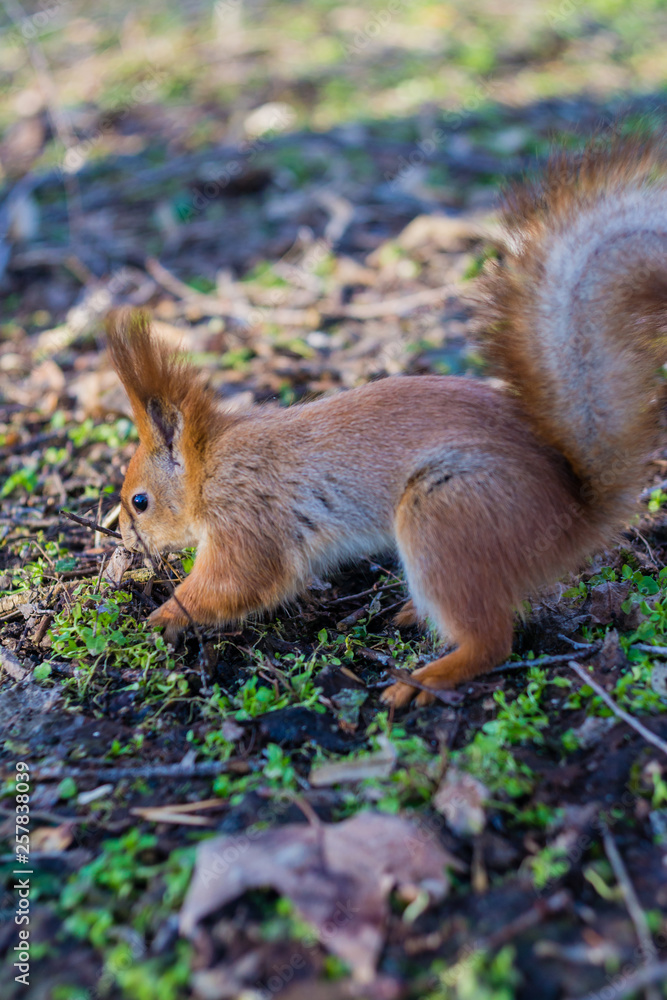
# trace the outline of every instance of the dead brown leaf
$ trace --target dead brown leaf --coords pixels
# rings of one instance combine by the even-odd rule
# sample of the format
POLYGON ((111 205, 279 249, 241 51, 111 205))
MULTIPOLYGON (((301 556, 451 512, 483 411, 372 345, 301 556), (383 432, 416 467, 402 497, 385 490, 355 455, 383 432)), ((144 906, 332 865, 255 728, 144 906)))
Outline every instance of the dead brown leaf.
POLYGON ((20 661, 18 657, 11 651, 0 645, 0 674, 4 671, 14 680, 18 682, 24 680, 30 672, 20 661))
POLYGON ((180 915, 180 933, 191 938, 199 921, 252 888, 269 887, 290 898, 324 946, 351 966, 356 981, 370 982, 383 944, 390 892, 396 888, 404 892, 426 890, 434 901, 442 898, 450 888, 445 866, 462 870, 462 863, 413 823, 400 817, 365 811, 338 824, 289 825, 260 832, 253 836, 228 836, 203 843, 198 850, 195 873, 180 915))
POLYGON ((39 827, 31 832, 31 849, 36 852, 55 854, 61 853, 69 847, 73 839, 74 823, 63 823, 54 827, 39 827))
POLYGON ((622 605, 628 597, 629 587, 626 581, 618 582, 605 581, 591 589, 588 604, 586 609, 591 615, 594 623, 602 625, 625 620, 625 614, 622 609, 622 605))
POLYGON ((132 564, 134 556, 130 552, 121 545, 118 545, 114 550, 104 570, 104 578, 116 587, 119 587, 124 574, 132 564))
POLYGON ((472 836, 481 833, 486 823, 484 803, 489 797, 488 789, 478 780, 464 772, 449 768, 434 797, 433 804, 438 811, 444 815, 451 830, 461 837, 472 836))

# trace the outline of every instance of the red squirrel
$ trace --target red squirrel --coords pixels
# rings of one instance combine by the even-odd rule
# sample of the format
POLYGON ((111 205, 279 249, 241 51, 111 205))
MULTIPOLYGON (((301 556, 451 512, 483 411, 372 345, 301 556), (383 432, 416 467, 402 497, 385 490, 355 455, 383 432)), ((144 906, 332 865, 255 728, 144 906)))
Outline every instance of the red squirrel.
POLYGON ((192 621, 205 625, 232 623, 290 600, 306 587, 308 580, 351 560, 393 549, 401 560, 411 598, 399 618, 403 622, 429 618, 456 648, 413 673, 422 690, 398 682, 384 692, 384 700, 398 707, 433 700, 427 689, 448 689, 505 661, 511 650, 515 609, 527 595, 580 567, 585 557, 608 544, 633 512, 644 463, 658 427, 667 331, 667 151, 663 142, 628 139, 590 146, 579 156, 555 155, 539 180, 510 192, 505 209, 507 247, 481 280, 482 338, 501 389, 461 376, 395 376, 286 409, 257 407, 243 414, 226 412, 201 374, 158 342, 142 313, 110 321, 110 356, 130 399, 140 439, 123 483, 120 528, 126 548, 159 553, 197 546, 192 572, 148 619, 172 640, 192 621))

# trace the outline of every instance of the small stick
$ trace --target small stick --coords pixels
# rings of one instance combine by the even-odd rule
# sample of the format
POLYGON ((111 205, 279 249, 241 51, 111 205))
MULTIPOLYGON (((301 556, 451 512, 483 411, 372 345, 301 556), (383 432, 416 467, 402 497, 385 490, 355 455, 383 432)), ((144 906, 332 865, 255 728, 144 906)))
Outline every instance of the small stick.
POLYGON ((559 890, 553 895, 545 899, 540 900, 528 910, 499 929, 481 942, 480 946, 490 950, 499 948, 506 944, 515 937, 533 928, 550 916, 561 912, 569 907, 572 902, 572 898, 568 890, 559 890))
POLYGON ((539 899, 531 908, 503 926, 497 931, 486 937, 477 937, 462 948, 456 961, 450 965, 450 971, 463 968, 476 952, 495 950, 501 948, 519 935, 527 932, 546 920, 551 916, 567 909, 571 906, 572 898, 568 890, 558 890, 555 894, 545 899, 539 899))
POLYGON ((380 587, 377 583, 370 588, 362 592, 350 595, 346 595, 326 602, 327 606, 348 602, 373 594, 381 594, 383 590, 405 585, 401 580, 395 582, 385 583, 380 587))
POLYGON ((582 643, 572 639, 565 635, 559 633, 556 637, 563 641, 571 645, 574 649, 581 650, 595 649, 599 648, 599 643, 582 643))
MULTIPOLYGON (((657 950, 651 935, 645 912, 642 908, 624 862, 619 851, 613 835, 605 823, 602 828, 603 840, 605 851, 623 895, 624 901, 630 917, 634 925, 640 947, 646 963, 655 963, 658 958, 657 950)), ((646 993, 647 1000, 660 1000, 660 994, 653 986, 647 984, 646 993)))
POLYGON ((646 643, 636 643, 631 646, 631 649, 637 649, 645 652, 649 652, 662 657, 667 656, 667 646, 653 645, 646 643))
POLYGON ((64 441, 64 434, 60 431, 39 434, 25 441, 16 443, 10 447, 6 447, 0 448, 0 460, 15 454, 21 453, 35 449, 44 445, 52 444, 57 441, 64 441))
POLYGON ((457 285, 446 285, 438 288, 429 288, 422 291, 377 302, 363 303, 353 303, 329 310, 322 310, 323 315, 333 318, 340 316, 355 319, 367 319, 398 316, 402 317, 419 308, 433 306, 438 304, 447 298, 454 297, 466 298, 465 290, 457 285))
MULTIPOLYGON (((623 979, 623 982, 613 987, 613 994, 614 1000, 625 1000, 635 995, 641 989, 650 985, 664 983, 667 978, 667 961, 656 964, 645 966, 633 974, 623 979)), ((597 990, 575 1000, 599 1000, 605 991, 597 990)))
POLYGON ((104 554, 102 558, 99 572, 96 584, 96 591, 99 591, 102 577, 104 569, 106 562, 106 554, 104 554))
POLYGON ((569 660, 569 665, 585 684, 589 685, 611 710, 616 716, 624 721, 647 741, 667 755, 667 743, 651 731, 626 711, 619 707, 607 693, 584 669, 581 665, 574 660, 569 660))
POLYGON ((652 494, 656 491, 660 490, 662 491, 667 490, 667 480, 663 479, 663 480, 654 485, 648 487, 643 490, 640 494, 640 500, 646 500, 650 499, 652 494))
POLYGON ((413 688, 426 692, 447 705, 457 704, 462 700, 464 696, 456 691, 435 689, 422 684, 415 679, 414 675, 405 670, 388 667, 387 671, 390 677, 394 680, 405 684, 413 688))
POLYGON ((248 773, 240 768, 250 769, 244 760, 237 759, 224 761, 203 761, 190 766, 181 763, 132 767, 118 767, 108 768, 102 763, 85 767, 60 768, 56 766, 38 767, 30 772, 41 781, 60 780, 66 777, 79 778, 94 774, 105 781, 119 781, 128 779, 178 778, 214 776, 229 771, 235 773, 248 773))
POLYGON ((656 569, 660 569, 663 564, 659 564, 656 559, 652 549, 648 542, 635 526, 632 529, 637 537, 640 539, 646 548, 651 562, 656 569))
POLYGON ((39 646, 47 632, 53 620, 54 616, 54 612, 47 612, 42 618, 41 622, 37 627, 33 639, 34 646, 39 646))
MULTIPOLYGON (((571 653, 544 656, 538 659, 515 661, 508 661, 491 670, 491 674, 499 673, 515 669, 525 669, 534 666, 538 667, 556 665, 560 663, 567 662, 571 659, 571 653)), ((598 650, 598 646, 590 646, 581 655, 583 657, 591 655, 598 650)))
POLYGON ((122 535, 118 532, 104 527, 93 520, 76 515, 64 509, 60 509, 59 513, 69 519, 78 524, 114 538, 122 539, 122 535))

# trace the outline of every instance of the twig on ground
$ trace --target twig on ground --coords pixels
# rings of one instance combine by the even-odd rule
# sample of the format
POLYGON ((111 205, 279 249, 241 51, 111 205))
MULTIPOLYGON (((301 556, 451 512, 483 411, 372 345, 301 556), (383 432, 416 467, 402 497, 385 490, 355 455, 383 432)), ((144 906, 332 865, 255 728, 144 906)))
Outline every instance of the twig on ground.
POLYGON ((664 479, 658 483, 645 488, 640 494, 640 500, 646 500, 650 499, 653 493, 658 490, 663 490, 667 491, 667 479, 664 479))
POLYGON ((667 755, 667 743, 655 734, 627 712, 618 706, 603 688, 584 669, 581 665, 574 660, 569 660, 569 666, 580 678, 586 684, 590 686, 612 711, 615 715, 631 727, 647 741, 667 755))
POLYGON ((660 564, 656 559, 652 549, 648 542, 636 527, 633 526, 632 529, 634 533, 641 541, 644 545, 648 553, 649 559, 657 571, 665 564, 660 564))
POLYGON ((527 911, 505 925, 485 939, 483 945, 486 949, 494 950, 503 946, 514 938, 538 925, 548 917, 566 909, 572 904, 572 898, 569 891, 562 889, 545 899, 539 900, 527 911))
POLYGON ((142 591, 138 586, 131 584, 129 588, 132 593, 138 600, 152 611, 159 607, 159 604, 150 597, 142 592, 142 591))
POLYGON ((324 316, 335 318, 342 316, 347 318, 360 319, 368 319, 395 316, 401 317, 418 308, 426 306, 436 305, 448 297, 464 297, 464 292, 459 285, 447 285, 436 288, 430 288, 411 294, 369 303, 351 303, 330 311, 322 310, 324 316))
POLYGON ((588 650, 594 648, 599 648, 599 643, 582 643, 572 639, 564 634, 559 633, 556 637, 563 641, 564 641, 570 645, 575 649, 580 650, 588 650))
MULTIPOLYGON (((518 661, 508 661, 495 668, 490 672, 493 674, 515 669, 524 669, 534 666, 549 666, 570 661, 572 654, 570 653, 543 656, 537 659, 518 661)), ((599 645, 593 645, 584 649, 581 654, 582 658, 592 655, 599 650, 599 645)))
POLYGON ((47 612, 42 618, 41 622, 37 627, 33 639, 33 643, 35 646, 39 646, 44 638, 55 616, 53 612, 47 612))
POLYGON ((119 781, 127 779, 141 779, 199 777, 214 776, 228 771, 234 773, 247 773, 250 769, 246 761, 238 758, 225 761, 204 761, 190 765, 179 763, 174 764, 150 765, 135 767, 106 767, 104 762, 90 762, 87 767, 60 767, 56 765, 31 768, 31 773, 38 781, 59 781, 68 777, 75 779, 95 775, 105 781, 119 781))
MULTIPOLYGON (((642 908, 626 867, 621 856, 612 833, 605 822, 602 827, 603 842, 606 854, 623 895, 624 901, 630 917, 633 922, 644 960, 647 964, 656 962, 658 958, 657 950, 652 938, 645 912, 642 908)), ((654 988, 653 984, 647 984, 645 995, 647 1000, 660 1000, 660 993, 654 988)))
POLYGON ((100 587, 103 573, 106 562, 106 554, 103 554, 100 566, 99 572, 96 583, 96 587, 95 588, 98 592, 100 587))
POLYGON ((164 823, 178 825, 203 826, 210 826, 212 821, 207 818, 199 815, 192 815, 204 810, 219 810, 227 808, 226 803, 219 798, 204 800, 197 802, 181 803, 162 806, 136 807, 131 809, 130 813, 150 822, 157 823, 164 823))
POLYGON ((450 973, 457 968, 462 966, 470 960, 471 955, 480 951, 490 951, 499 949, 521 934, 532 929, 549 917, 570 907, 572 902, 572 896, 568 890, 562 889, 545 899, 540 899, 529 909, 513 920, 505 924, 497 931, 487 937, 476 938, 465 946, 456 962, 448 968, 450 973))
POLYGON ((414 675, 405 670, 388 667, 387 672, 392 680, 404 683, 412 687, 430 694, 447 705, 457 704, 462 700, 464 696, 458 692, 450 690, 440 690, 429 687, 418 682, 414 677, 414 675))
POLYGON ((253 305, 245 301, 236 302, 199 292, 181 281, 156 260, 149 258, 146 262, 146 269, 158 284, 178 298, 197 305, 209 315, 230 317, 248 325, 255 325, 259 320, 281 326, 294 326, 317 327, 321 315, 315 307, 308 307, 303 309, 275 308, 253 305))
POLYGON ((85 518, 61 508, 60 514, 78 524, 114 538, 121 539, 122 537, 120 533, 104 527, 93 520, 89 518, 85 518))
MULTIPOLYGON (((653 984, 659 984, 667 981, 667 962, 663 962, 646 966, 634 973, 623 979, 623 981, 613 988, 610 995, 613 995, 613 1000, 624 1000, 636 994, 640 989, 653 984)), ((596 990, 580 998, 569 998, 569 1000, 600 1000, 605 991, 596 990)))
POLYGON ((392 667, 400 669, 398 662, 394 657, 376 650, 365 647, 357 647, 356 652, 362 657, 373 662, 379 663, 384 667, 392 667))
POLYGON ((376 584, 372 587, 364 591, 354 594, 343 596, 326 602, 327 606, 350 602, 363 597, 373 594, 380 594, 385 590, 406 585, 401 581, 395 581, 397 582, 385 583, 381 585, 376 584))
POLYGON ((245 323, 254 322, 257 316, 264 321, 281 325, 306 326, 317 325, 319 318, 330 319, 348 318, 353 319, 368 319, 392 316, 402 317, 419 308, 436 305, 450 297, 465 297, 461 287, 455 284, 426 289, 412 294, 370 303, 352 303, 340 306, 312 305, 300 309, 274 308, 226 299, 199 292, 180 280, 155 259, 148 259, 145 265, 148 272, 162 287, 180 299, 200 305, 202 309, 213 315, 226 315, 245 323))
POLYGON ((51 432, 41 433, 34 436, 25 441, 15 443, 10 447, 6 447, 0 448, 0 459, 6 458, 12 455, 31 451, 33 449, 41 448, 45 445, 51 445, 66 441, 66 435, 61 431, 56 432, 51 432))

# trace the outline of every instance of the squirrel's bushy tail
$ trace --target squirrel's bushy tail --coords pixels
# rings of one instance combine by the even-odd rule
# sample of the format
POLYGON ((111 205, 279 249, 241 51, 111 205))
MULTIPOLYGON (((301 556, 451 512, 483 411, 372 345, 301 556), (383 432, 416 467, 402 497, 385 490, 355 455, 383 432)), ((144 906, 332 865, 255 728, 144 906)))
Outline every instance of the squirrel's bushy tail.
POLYGON ((538 182, 512 191, 506 199, 507 246, 501 263, 492 267, 484 282, 486 352, 519 398, 538 434, 566 457, 582 483, 582 499, 605 519, 619 515, 637 492, 642 463, 653 441, 662 394, 660 367, 667 359, 667 146, 665 141, 629 139, 593 144, 579 156, 556 155, 538 182))

